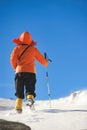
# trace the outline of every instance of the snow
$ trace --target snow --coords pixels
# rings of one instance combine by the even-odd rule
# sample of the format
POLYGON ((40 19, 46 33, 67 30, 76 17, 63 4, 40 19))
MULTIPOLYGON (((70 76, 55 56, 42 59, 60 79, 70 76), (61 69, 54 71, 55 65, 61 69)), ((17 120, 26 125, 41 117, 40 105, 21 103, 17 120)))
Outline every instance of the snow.
POLYGON ((23 113, 21 114, 17 114, 14 109, 15 101, 10 99, 4 99, 0 98, 0 119, 5 119, 7 120, 21 122, 25 124, 30 126, 32 130, 87 130, 87 90, 83 90, 81 91, 77 91, 70 94, 70 96, 58 99, 52 100, 51 101, 51 107, 50 109, 50 104, 49 100, 45 101, 36 101, 35 104, 35 110, 30 110, 29 107, 26 106, 26 102, 23 103, 23 113))

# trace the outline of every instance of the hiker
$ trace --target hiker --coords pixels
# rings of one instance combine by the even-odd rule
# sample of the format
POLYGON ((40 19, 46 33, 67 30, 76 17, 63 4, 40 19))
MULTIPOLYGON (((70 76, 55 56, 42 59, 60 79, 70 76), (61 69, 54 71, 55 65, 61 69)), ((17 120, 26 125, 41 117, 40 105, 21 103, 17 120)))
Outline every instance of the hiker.
POLYGON ((48 66, 48 62, 40 52, 36 47, 35 49, 35 45, 38 44, 34 41, 33 41, 32 37, 29 32, 23 32, 18 38, 13 40, 13 42, 17 44, 17 45, 13 50, 10 57, 10 61, 13 68, 16 74, 15 75, 15 88, 16 92, 15 94, 17 98, 16 97, 15 110, 23 112, 22 111, 22 105, 24 97, 24 88, 26 91, 26 97, 27 101, 29 98, 32 102, 32 104, 34 103, 34 99, 36 95, 35 91, 36 77, 35 63, 35 59, 44 66, 48 66))

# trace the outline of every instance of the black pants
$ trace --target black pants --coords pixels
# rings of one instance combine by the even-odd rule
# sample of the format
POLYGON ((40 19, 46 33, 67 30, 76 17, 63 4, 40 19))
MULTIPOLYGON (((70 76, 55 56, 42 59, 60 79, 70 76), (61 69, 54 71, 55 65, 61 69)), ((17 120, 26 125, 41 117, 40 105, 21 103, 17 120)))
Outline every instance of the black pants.
POLYGON ((35 97, 36 96, 35 91, 36 76, 34 73, 22 72, 18 73, 15 75, 15 87, 16 91, 15 95, 19 98, 22 98, 23 100, 24 96, 24 92, 26 89, 26 95, 31 94, 35 97))

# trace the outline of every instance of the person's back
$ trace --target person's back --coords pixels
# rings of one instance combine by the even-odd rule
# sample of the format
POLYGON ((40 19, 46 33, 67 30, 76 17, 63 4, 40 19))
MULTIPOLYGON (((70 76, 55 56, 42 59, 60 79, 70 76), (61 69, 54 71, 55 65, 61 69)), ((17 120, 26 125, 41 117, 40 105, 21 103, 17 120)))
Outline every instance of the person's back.
POLYGON ((11 62, 11 64, 14 69, 16 73, 15 78, 15 83, 16 93, 15 95, 17 96, 15 108, 17 110, 22 110, 22 100, 24 97, 24 85, 26 88, 26 97, 28 98, 32 98, 33 100, 36 94, 35 93, 36 74, 35 63, 35 59, 37 59, 42 65, 47 66, 48 64, 48 62, 40 52, 37 48, 34 47, 35 44, 36 46, 36 42, 33 41, 31 35, 27 32, 23 32, 25 33, 22 33, 18 39, 14 39, 13 42, 16 42, 14 43, 18 44, 13 50, 11 54, 10 60, 11 62))
POLYGON ((21 60, 18 59, 18 58, 21 54, 23 51, 28 45, 24 44, 25 45, 19 45, 14 49, 12 54, 11 57, 11 63, 15 69, 16 73, 21 72, 29 72, 36 73, 35 66, 35 59, 37 59, 42 65, 47 66, 48 64, 48 63, 44 58, 42 54, 37 50, 39 49, 37 49, 33 46, 32 45, 26 50, 26 54, 25 52, 21 58, 21 60))

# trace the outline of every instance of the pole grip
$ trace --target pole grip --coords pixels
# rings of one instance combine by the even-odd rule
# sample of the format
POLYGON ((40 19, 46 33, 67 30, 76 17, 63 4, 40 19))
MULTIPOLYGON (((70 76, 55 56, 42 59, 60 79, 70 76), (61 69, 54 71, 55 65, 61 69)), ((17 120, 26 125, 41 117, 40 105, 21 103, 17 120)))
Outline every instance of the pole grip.
POLYGON ((48 53, 44 52, 44 58, 50 62, 52 62, 52 60, 48 58, 47 54, 48 53))
POLYGON ((47 59, 47 55, 45 51, 44 54, 45 59, 47 59))

